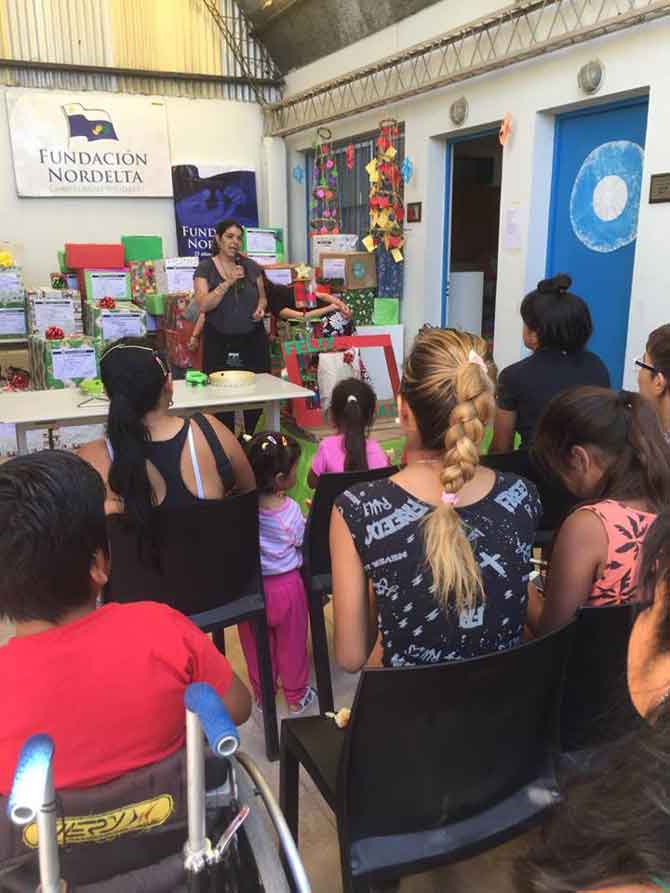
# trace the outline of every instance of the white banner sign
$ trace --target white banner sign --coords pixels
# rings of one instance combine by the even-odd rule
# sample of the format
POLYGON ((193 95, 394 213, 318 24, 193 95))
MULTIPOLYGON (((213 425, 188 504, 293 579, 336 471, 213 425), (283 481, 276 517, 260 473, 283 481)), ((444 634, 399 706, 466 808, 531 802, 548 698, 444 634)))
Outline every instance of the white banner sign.
POLYGON ((166 110, 164 102, 141 98, 85 93, 59 93, 41 91, 7 91, 8 116, 17 190, 19 196, 101 196, 144 197, 173 196, 166 110))

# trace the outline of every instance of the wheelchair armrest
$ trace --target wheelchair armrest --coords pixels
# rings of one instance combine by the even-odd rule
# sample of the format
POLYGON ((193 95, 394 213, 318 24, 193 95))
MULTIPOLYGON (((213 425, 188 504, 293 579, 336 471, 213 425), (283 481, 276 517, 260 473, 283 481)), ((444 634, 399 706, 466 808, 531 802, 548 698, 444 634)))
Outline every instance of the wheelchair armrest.
POLYGON ((12 822, 18 825, 24 825, 34 821, 45 802, 50 779, 54 747, 52 739, 46 733, 30 736, 21 749, 7 806, 7 813, 12 822))
POLYGON ((240 741, 239 734, 236 726, 231 719, 221 699, 212 686, 207 683, 193 683, 186 688, 185 699, 185 707, 197 716, 204 731, 211 749, 216 757, 226 757, 231 755, 238 749, 240 741))

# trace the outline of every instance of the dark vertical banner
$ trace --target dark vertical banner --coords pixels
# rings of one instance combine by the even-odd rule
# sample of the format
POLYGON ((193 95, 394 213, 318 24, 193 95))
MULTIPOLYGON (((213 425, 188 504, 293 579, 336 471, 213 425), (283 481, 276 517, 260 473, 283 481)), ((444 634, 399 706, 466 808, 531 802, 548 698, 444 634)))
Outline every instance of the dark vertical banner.
POLYGON ((257 227, 259 223, 255 173, 249 170, 225 171, 213 166, 193 165, 178 165, 172 167, 177 239, 179 256, 205 255, 210 254, 210 246, 216 224, 226 218, 233 218, 244 226, 257 227))

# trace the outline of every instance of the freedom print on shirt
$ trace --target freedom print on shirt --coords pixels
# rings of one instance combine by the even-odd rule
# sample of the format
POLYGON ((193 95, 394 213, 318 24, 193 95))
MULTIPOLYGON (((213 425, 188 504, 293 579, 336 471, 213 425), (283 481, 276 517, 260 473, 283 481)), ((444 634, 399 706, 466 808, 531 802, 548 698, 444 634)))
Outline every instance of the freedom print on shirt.
POLYGON ((432 573, 426 560, 422 528, 424 520, 434 507, 413 496, 390 479, 378 480, 348 491, 338 498, 336 505, 349 529, 365 571, 375 591, 385 667, 441 662, 478 656, 488 652, 507 649, 520 643, 527 610, 527 589, 533 540, 541 514, 541 505, 535 485, 514 475, 497 473, 492 490, 482 499, 471 505, 456 508, 481 569, 485 598, 471 609, 458 612, 452 599, 445 610, 436 600, 432 573))

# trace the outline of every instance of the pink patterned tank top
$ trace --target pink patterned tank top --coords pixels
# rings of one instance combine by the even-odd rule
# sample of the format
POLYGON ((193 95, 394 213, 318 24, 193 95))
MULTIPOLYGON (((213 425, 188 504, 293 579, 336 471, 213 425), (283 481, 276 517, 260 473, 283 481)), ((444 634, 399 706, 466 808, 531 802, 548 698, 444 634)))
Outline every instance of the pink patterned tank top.
POLYGON ((584 506, 582 510, 592 511, 601 521, 605 529, 608 541, 608 549, 606 565, 599 579, 595 583, 586 604, 592 606, 619 604, 637 600, 637 580, 643 544, 648 530, 656 519, 656 513, 645 512, 630 508, 614 500, 605 500, 594 505, 584 506))

